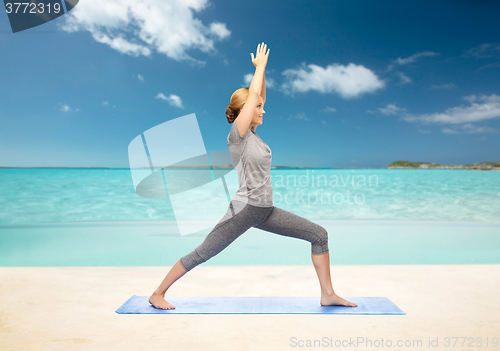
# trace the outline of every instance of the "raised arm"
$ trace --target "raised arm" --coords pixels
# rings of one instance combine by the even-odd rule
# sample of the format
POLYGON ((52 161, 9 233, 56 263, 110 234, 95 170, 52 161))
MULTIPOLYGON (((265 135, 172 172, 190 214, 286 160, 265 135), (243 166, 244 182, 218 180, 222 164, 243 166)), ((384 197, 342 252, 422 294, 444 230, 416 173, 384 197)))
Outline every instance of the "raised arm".
POLYGON ((262 98, 264 103, 265 103, 266 99, 266 88, 265 77, 265 73, 264 71, 263 79, 261 95, 262 98))
POLYGON ((263 90, 264 76, 265 68, 266 68, 269 51, 266 53, 267 44, 261 43, 264 45, 259 44, 257 48, 257 53, 255 58, 253 58, 253 53, 251 53, 252 61, 256 67, 249 89, 249 95, 244 105, 235 121, 237 124, 239 132, 242 137, 246 134, 251 124, 255 110, 259 101, 259 96, 261 96, 263 90))

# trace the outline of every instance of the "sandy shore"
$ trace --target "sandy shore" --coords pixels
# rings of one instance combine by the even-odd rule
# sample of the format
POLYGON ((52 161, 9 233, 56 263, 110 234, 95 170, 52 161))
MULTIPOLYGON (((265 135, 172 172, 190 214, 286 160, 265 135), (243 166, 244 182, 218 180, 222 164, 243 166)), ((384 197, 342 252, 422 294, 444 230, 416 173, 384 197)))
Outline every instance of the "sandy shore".
MULTIPOLYGON (((500 345, 492 347, 492 337, 500 338, 500 265, 386 265, 356 266, 331 266, 333 285, 336 293, 343 297, 370 296, 386 296, 407 314, 402 316, 335 315, 119 315, 114 311, 132 295, 147 296, 156 288, 170 267, 30 267, 0 268, 0 347, 1 351, 42 350, 266 350, 311 349, 306 342, 317 340, 315 349, 387 349, 389 339, 395 349, 500 350, 500 345), (456 342, 446 346, 446 337, 463 337, 456 342), (429 347, 429 338, 438 343, 438 347, 429 347), (373 347, 367 347, 367 339, 371 340, 373 347), (335 340, 345 345, 335 347, 335 340), (348 346, 349 340, 357 342, 348 346), (486 337, 490 346, 486 348, 486 337), (478 347, 480 338, 483 346, 478 347)), ((313 266, 305 266, 198 266, 175 283, 166 294, 172 296, 319 296, 319 285, 313 266)))

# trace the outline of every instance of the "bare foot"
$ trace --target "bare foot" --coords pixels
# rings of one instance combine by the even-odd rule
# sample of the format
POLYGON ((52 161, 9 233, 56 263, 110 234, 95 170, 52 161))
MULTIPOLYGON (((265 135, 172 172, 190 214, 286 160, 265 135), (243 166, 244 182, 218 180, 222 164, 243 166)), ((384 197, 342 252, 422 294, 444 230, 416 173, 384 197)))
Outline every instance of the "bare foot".
POLYGON ((174 306, 165 300, 163 296, 154 294, 150 297, 149 302, 149 303, 153 305, 155 308, 160 309, 175 309, 175 306, 174 306))
POLYGON ((331 295, 323 294, 321 298, 320 303, 322 306, 339 305, 345 306, 348 307, 357 307, 357 304, 348 301, 340 297, 334 293, 335 294, 331 295))

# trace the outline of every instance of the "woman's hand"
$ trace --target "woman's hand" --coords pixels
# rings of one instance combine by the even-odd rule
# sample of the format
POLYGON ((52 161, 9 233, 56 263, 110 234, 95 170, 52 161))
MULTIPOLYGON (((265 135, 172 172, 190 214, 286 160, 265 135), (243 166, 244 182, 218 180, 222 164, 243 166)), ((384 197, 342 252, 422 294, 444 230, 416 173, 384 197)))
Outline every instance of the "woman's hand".
POLYGON ((256 68, 259 65, 264 65, 262 66, 266 67, 270 49, 269 49, 266 54, 267 45, 262 42, 263 43, 258 45, 257 50, 256 56, 254 59, 253 52, 252 54, 251 52, 252 62, 256 68))

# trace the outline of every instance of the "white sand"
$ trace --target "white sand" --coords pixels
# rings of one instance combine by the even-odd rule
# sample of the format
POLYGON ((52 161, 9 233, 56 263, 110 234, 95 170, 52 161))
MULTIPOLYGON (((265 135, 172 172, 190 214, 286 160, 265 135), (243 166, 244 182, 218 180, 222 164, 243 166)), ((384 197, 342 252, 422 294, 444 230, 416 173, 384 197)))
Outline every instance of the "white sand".
MULTIPOLYGON (((404 311, 407 315, 280 315, 276 314, 250 315, 121 315, 113 312, 132 295, 149 296, 161 281, 170 267, 82 267, 40 268, 32 267, 0 268, 0 350, 134 350, 279 350, 310 349, 314 347, 293 347, 291 340, 343 340, 366 338, 386 344, 391 339, 394 349, 471 350, 500 350, 500 345, 492 348, 491 337, 500 337, 500 265, 379 265, 375 266, 332 266, 332 281, 336 293, 342 297, 383 296, 388 298, 404 311), (471 338, 462 346, 463 338, 454 346, 445 347, 445 337, 483 338, 483 347, 466 347, 471 338), (422 339, 421 346, 395 348, 398 339, 402 343, 422 339), (429 338, 439 341, 439 347, 428 347, 429 338), (487 337, 490 347, 485 347, 487 337)), ((202 266, 195 268, 174 284, 166 294, 172 296, 319 296, 319 284, 313 266, 202 266)), ((378 349, 382 348, 359 343, 349 348, 344 341, 345 349, 378 349)), ((316 349, 344 349, 340 347, 316 346, 316 349)))

